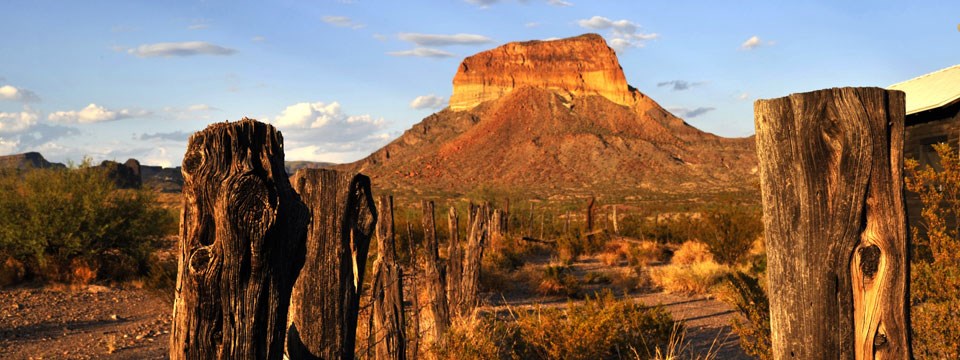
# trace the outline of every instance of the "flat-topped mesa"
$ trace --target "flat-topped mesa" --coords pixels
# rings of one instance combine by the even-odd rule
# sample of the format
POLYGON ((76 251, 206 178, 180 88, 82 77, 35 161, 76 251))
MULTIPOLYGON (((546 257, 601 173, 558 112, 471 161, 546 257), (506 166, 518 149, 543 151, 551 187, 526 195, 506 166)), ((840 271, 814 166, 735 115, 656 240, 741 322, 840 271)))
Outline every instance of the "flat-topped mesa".
POLYGON ((636 94, 628 85, 615 53, 599 34, 586 34, 561 40, 514 42, 467 57, 461 64, 453 80, 453 93, 450 99, 450 108, 455 111, 468 110, 483 102, 499 98, 518 88, 529 86, 554 90, 566 97, 582 95, 599 95, 621 105, 633 106, 636 94))

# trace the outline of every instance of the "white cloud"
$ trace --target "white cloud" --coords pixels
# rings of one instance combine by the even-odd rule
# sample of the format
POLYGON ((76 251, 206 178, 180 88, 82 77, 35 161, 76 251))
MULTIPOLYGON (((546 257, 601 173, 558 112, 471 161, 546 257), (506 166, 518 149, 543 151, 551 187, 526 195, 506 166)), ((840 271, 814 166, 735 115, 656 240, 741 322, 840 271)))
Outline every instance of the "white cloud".
POLYGON ((253 42, 262 42, 266 41, 266 37, 262 36, 255 36, 251 38, 252 43, 253 42))
POLYGON ((428 95, 417 96, 409 105, 412 109, 441 109, 447 106, 447 101, 445 98, 436 96, 432 94, 428 95))
POLYGON ((524 26, 528 28, 532 28, 539 27, 541 24, 538 22, 529 22, 524 24, 524 26))
POLYGON ((205 104, 193 104, 195 105, 191 105, 186 109, 189 111, 207 111, 220 110, 216 108, 205 104))
POLYGON ((29 109, 25 109, 21 112, 0 112, 0 134, 20 133, 30 128, 36 124, 38 117, 37 113, 29 109))
POLYGON ((210 25, 201 23, 199 24, 193 24, 188 26, 187 29, 190 30, 199 30, 208 29, 210 25))
POLYGON ((551 5, 563 7, 568 7, 573 5, 572 3, 567 1, 561 0, 547 0, 547 2, 551 5))
POLYGON ((288 160, 303 160, 341 162, 357 160, 384 145, 391 137, 385 132, 386 124, 384 118, 377 118, 368 114, 358 115, 345 114, 339 102, 302 102, 288 106, 277 116, 272 119, 267 118, 263 120, 274 125, 283 132, 288 160))
POLYGON ((695 82, 690 82, 683 80, 675 80, 671 81, 668 81, 656 83, 657 87, 666 87, 671 88, 675 91, 680 91, 687 90, 694 87, 703 85, 706 83, 701 81, 695 82))
POLYGON ((611 47, 619 51, 632 47, 643 47, 647 41, 659 38, 659 34, 655 33, 643 33, 637 31, 641 26, 628 20, 613 20, 600 16, 594 16, 588 19, 582 19, 577 21, 578 25, 585 28, 600 30, 611 29, 611 34, 609 42, 611 47))
POLYGON ((716 109, 717 108, 711 107, 698 107, 694 109, 684 108, 673 108, 667 109, 671 112, 682 118, 694 118, 716 109))
POLYGON ((320 19, 324 22, 331 25, 339 27, 345 27, 354 29, 358 29, 362 28, 366 26, 365 24, 357 23, 348 17, 344 16, 324 16, 320 19))
POLYGON ((138 117, 149 115, 149 112, 143 111, 134 111, 126 109, 116 110, 110 110, 102 106, 91 103, 86 107, 77 111, 60 111, 49 114, 47 118, 51 121, 63 123, 78 123, 83 124, 117 120, 129 118, 138 117))
POLYGON ((775 41, 763 41, 756 35, 751 37, 741 44, 740 49, 743 50, 753 50, 759 47, 764 46, 768 46, 775 45, 775 41))
POLYGON ((749 100, 750 98, 750 94, 746 92, 744 92, 740 94, 735 97, 739 100, 749 100))
POLYGON ((441 58, 454 57, 455 55, 451 53, 437 49, 428 48, 422 47, 419 47, 409 50, 389 52, 386 54, 393 56, 407 56, 424 57, 441 58))
POLYGON ((128 49, 127 53, 140 57, 164 57, 183 56, 206 55, 231 55, 237 52, 235 50, 206 42, 198 41, 192 41, 188 42, 173 42, 146 44, 141 45, 136 48, 128 49))
POLYGON ((449 35, 437 34, 407 33, 400 33, 397 37, 401 40, 411 42, 419 46, 439 46, 462 45, 470 45, 491 43, 493 40, 485 36, 474 34, 467 34, 461 33, 449 35))
POLYGON ((0 100, 7 100, 25 102, 33 102, 41 100, 35 93, 29 90, 15 87, 11 85, 4 85, 0 87, 0 100))

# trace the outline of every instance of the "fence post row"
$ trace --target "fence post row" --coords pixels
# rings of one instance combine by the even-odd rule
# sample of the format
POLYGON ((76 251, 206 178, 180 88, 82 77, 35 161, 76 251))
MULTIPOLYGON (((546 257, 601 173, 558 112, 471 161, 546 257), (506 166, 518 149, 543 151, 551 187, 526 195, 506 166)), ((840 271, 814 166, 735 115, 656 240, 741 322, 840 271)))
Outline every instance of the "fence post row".
POLYGON ((834 88, 755 102, 755 122, 767 248, 773 356, 778 359, 839 359, 910 358, 907 289, 907 231, 903 193, 903 159, 904 93, 876 88, 834 88))
POLYGON ((377 214, 371 194, 369 178, 364 175, 317 169, 302 169, 292 178, 295 188, 312 212, 312 220, 307 227, 306 248, 306 261, 295 283, 289 306, 290 312, 288 324, 286 353, 290 359, 350 359, 354 357, 356 332, 360 299, 369 244, 377 219, 377 214))
POLYGON ((393 198, 388 196, 381 196, 377 199, 380 218, 377 224, 377 244, 378 256, 374 263, 373 270, 373 284, 372 291, 373 311, 371 317, 372 327, 370 345, 374 350, 374 359, 394 359, 401 360, 406 359, 406 347, 405 320, 403 306, 403 271, 397 262, 393 215, 393 198))
POLYGON ((183 161, 182 172, 184 179, 179 248, 179 263, 169 355, 171 359, 231 358, 236 359, 281 359, 289 299, 293 282, 304 261, 303 242, 309 213, 290 185, 284 166, 282 135, 271 126, 245 118, 239 122, 214 124, 191 136, 183 161))

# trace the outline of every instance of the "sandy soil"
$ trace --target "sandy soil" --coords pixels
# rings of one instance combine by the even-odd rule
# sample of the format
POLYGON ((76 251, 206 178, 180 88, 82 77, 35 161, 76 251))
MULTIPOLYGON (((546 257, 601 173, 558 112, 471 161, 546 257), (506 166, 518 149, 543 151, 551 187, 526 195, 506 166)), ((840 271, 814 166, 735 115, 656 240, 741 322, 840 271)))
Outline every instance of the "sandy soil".
POLYGON ((73 289, 58 287, 31 288, 27 287, 0 290, 0 358, 7 359, 162 359, 166 357, 172 307, 157 294, 140 289, 105 288, 97 285, 73 289))

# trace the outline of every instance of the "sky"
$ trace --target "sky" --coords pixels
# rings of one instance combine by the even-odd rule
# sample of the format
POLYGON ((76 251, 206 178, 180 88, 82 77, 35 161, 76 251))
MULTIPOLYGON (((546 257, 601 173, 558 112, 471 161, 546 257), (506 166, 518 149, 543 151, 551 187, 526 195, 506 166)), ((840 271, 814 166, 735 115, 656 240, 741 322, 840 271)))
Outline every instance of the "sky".
POLYGON ((2 0, 0 9, 4 33, 0 38, 0 155, 38 151, 51 161, 67 162, 138 159, 145 165, 179 166, 189 135, 212 123, 249 117, 274 124, 284 133, 286 160, 345 162, 359 160, 397 137, 414 124, 446 106, 457 67, 464 57, 508 42, 569 37, 589 32, 601 34, 616 51, 628 83, 701 130, 732 138, 753 135, 753 101, 825 88, 845 86, 886 86, 960 63, 960 2, 848 1, 749 1, 467 0, 427 1, 317 0, 98 1, 2 0))

